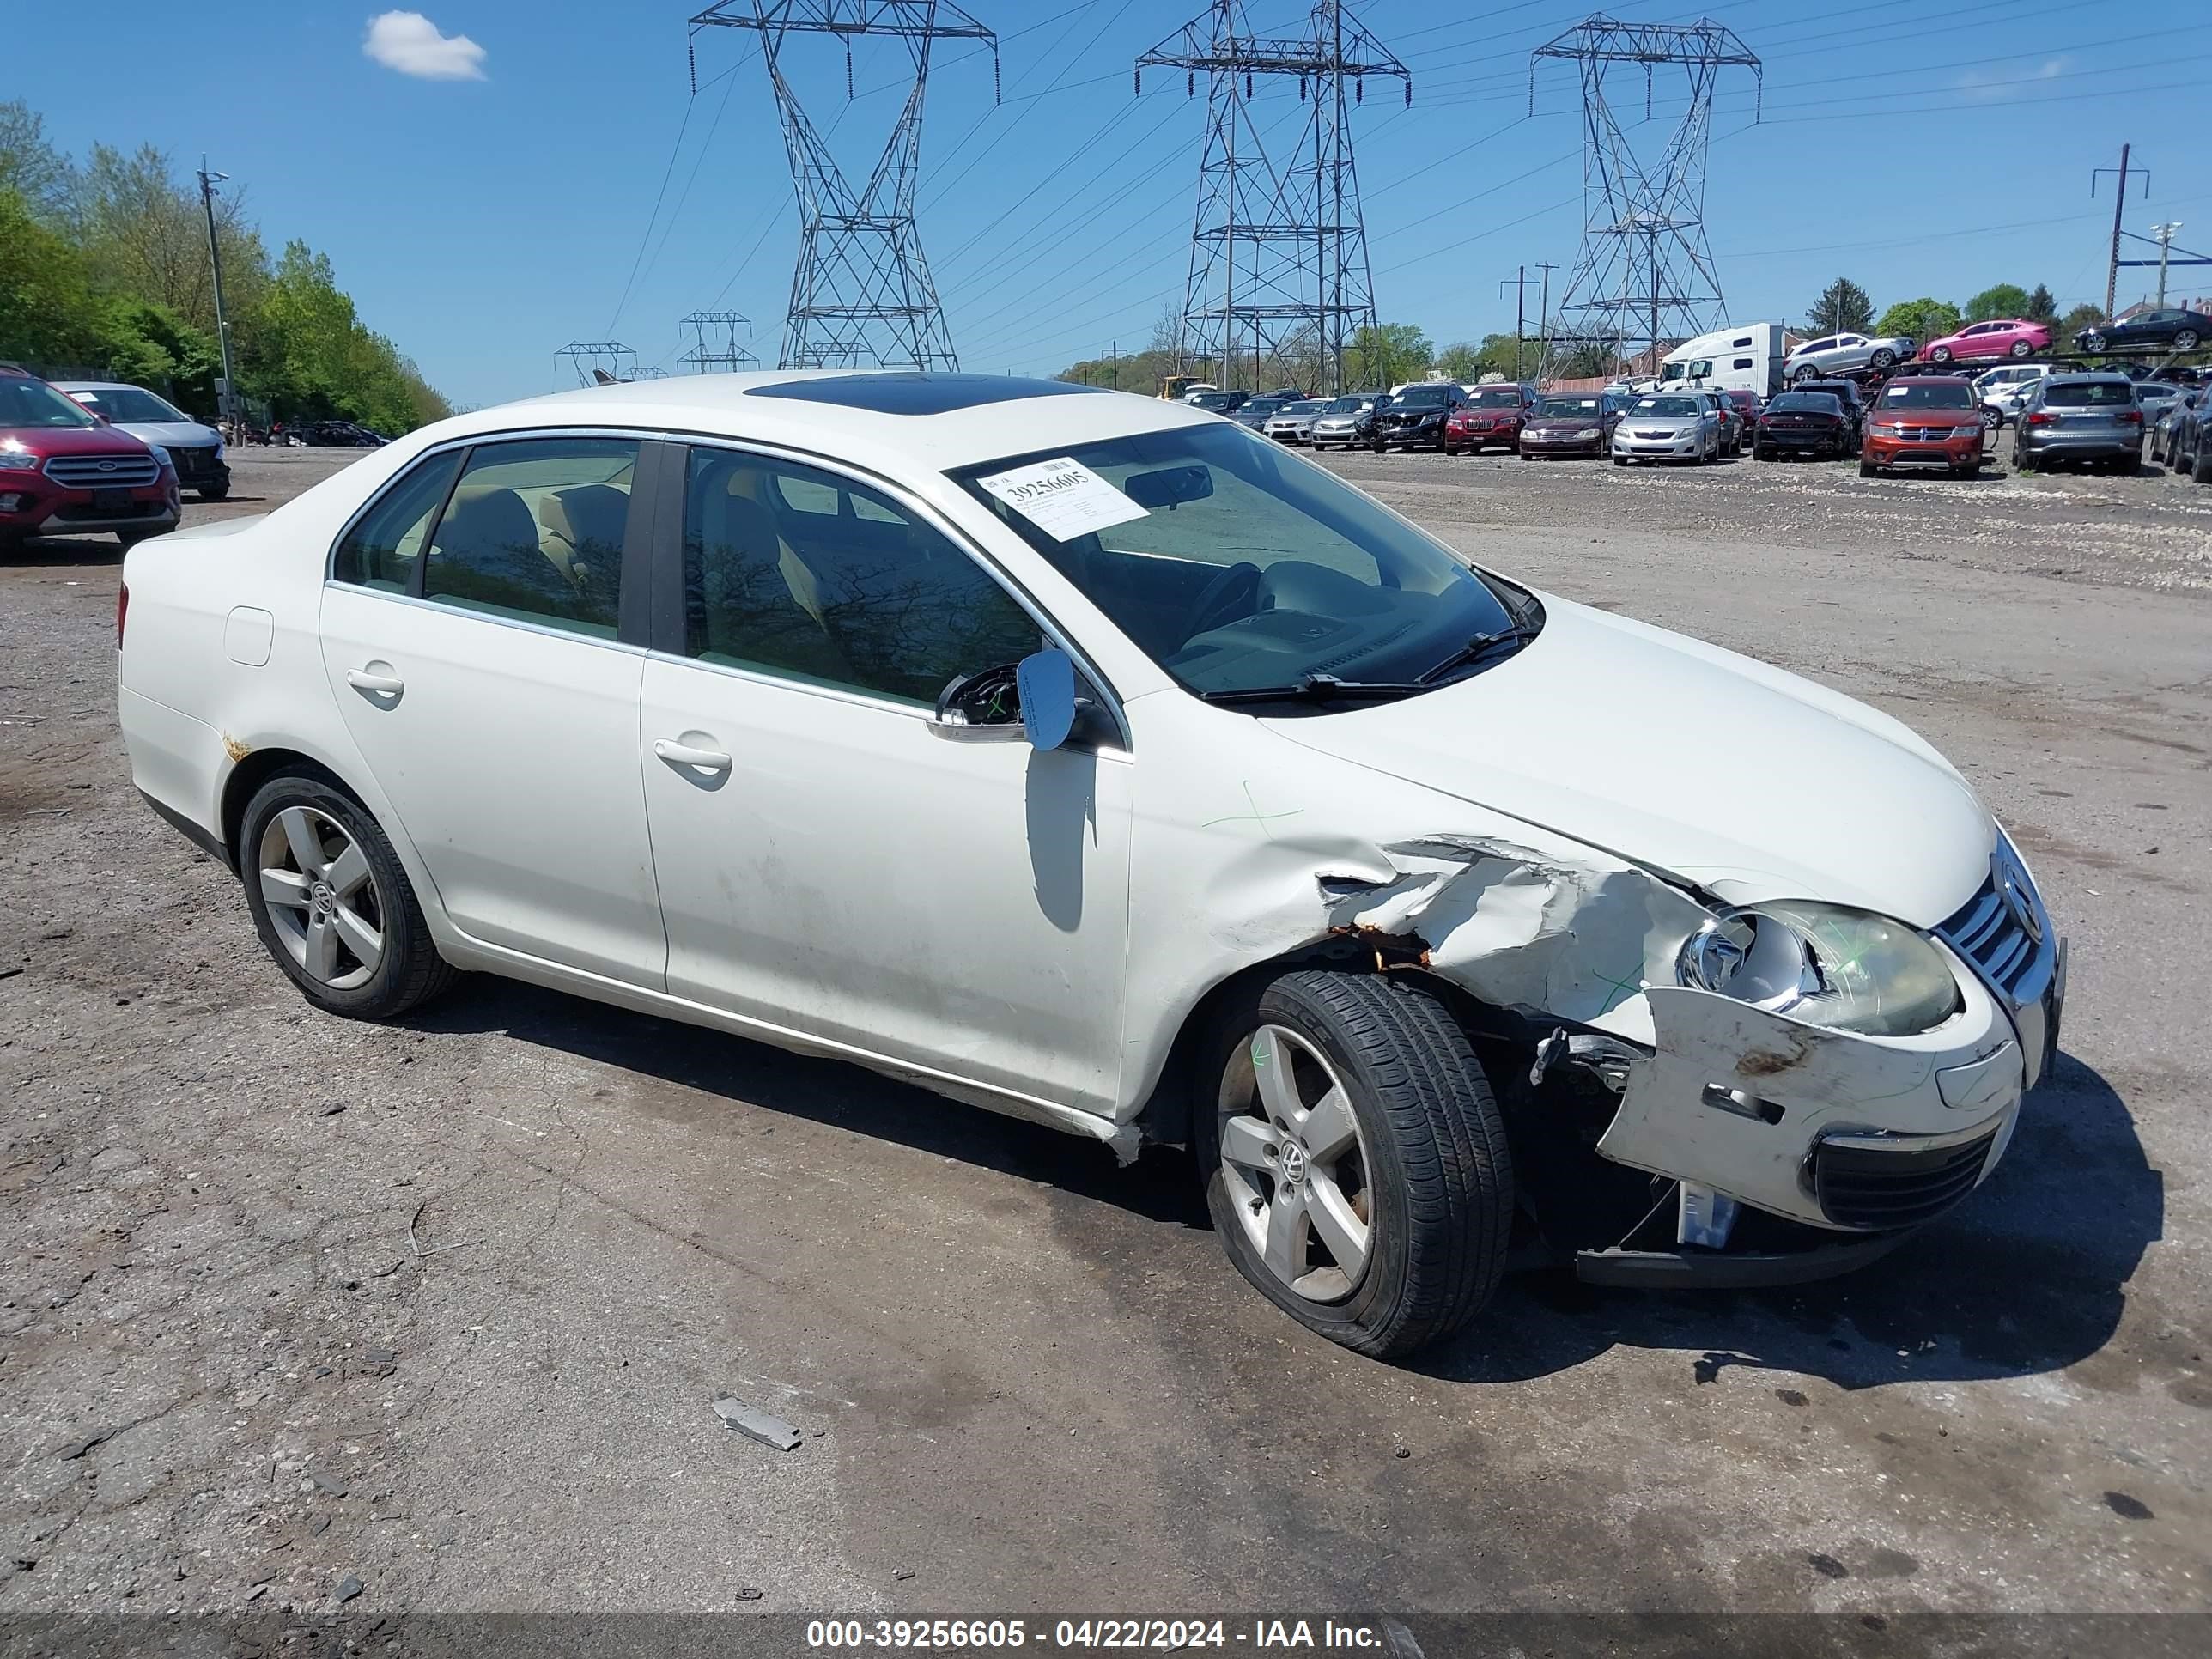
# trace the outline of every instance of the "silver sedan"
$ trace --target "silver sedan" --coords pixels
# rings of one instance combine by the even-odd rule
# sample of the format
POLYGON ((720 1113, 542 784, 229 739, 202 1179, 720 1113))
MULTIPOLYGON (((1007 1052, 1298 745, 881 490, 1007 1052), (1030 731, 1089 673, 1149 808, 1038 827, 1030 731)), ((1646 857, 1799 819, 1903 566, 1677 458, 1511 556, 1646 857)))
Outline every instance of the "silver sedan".
POLYGON ((1275 441, 1295 444, 1310 441, 1313 422, 1331 406, 1327 399, 1310 399, 1287 404, 1266 421, 1262 428, 1265 435, 1275 441))
POLYGON ((1870 337, 1856 332, 1844 332, 1806 342, 1791 351, 1784 364, 1784 377, 1790 384, 1863 368, 1886 369, 1914 358, 1916 343, 1910 337, 1870 337))
POLYGON ((1646 395, 1631 404, 1614 428, 1611 447, 1613 465, 1626 466, 1632 461, 1687 461, 1698 465, 1718 460, 1723 441, 1721 419, 1712 399, 1696 393, 1646 395))

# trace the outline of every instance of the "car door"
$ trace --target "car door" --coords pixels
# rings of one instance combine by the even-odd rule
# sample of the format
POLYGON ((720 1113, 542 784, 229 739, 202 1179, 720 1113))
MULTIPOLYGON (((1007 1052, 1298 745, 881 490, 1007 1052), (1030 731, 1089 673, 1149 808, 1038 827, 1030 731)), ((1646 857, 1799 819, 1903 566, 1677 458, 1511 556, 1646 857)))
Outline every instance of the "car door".
POLYGON ((657 615, 636 731, 667 939, 669 991, 775 1029, 1009 1093, 1104 1113, 1118 1098, 1130 817, 1130 758, 1117 744, 1079 742, 1051 752, 1034 750, 1013 726, 959 729, 934 719, 936 698, 953 678, 1012 663, 1037 649, 1044 629, 999 580, 911 500, 830 467, 702 443, 691 447, 659 540, 655 587, 679 601, 657 615))
POLYGON ((616 434, 489 439, 434 452, 402 475, 341 536, 322 601, 321 643, 328 680, 352 738, 426 868, 447 917, 471 937, 503 949, 654 989, 662 985, 666 950, 647 837, 635 734, 643 650, 624 635, 643 629, 632 560, 645 503, 631 489, 641 464, 641 441, 616 434), (622 627, 624 595, 635 614, 630 630, 622 627))

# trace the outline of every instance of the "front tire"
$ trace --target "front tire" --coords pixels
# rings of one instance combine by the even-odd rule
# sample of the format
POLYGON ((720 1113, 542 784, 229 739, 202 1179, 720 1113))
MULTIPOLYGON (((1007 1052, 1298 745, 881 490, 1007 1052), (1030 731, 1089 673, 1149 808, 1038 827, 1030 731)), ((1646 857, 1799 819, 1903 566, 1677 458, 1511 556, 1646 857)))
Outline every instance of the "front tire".
POLYGON ((195 492, 198 500, 210 502, 221 501, 226 499, 229 492, 229 485, 198 487, 195 492))
POLYGON ((2212 483, 2212 448, 2208 448, 2200 434, 2195 447, 2191 466, 2191 477, 2193 483, 2201 484, 2212 483))
POLYGON ((1869 366, 1877 372, 1883 372, 1893 368, 1898 360, 1896 352, 1884 349, 1873 353, 1869 366))
POLYGON ((2033 349, 2028 341, 2024 340, 2014 341, 2010 349, 2010 356, 2016 359, 2025 359, 2032 355, 2033 349))
POLYGON ((1858 467, 1859 476, 1863 478, 1874 478, 1879 476, 1879 470, 1873 463, 1862 460, 1858 467))
POLYGON ((1463 1328, 1494 1292, 1505 1259, 1514 1207, 1513 1176, 1502 1115, 1465 1034, 1441 1002, 1424 991, 1386 976, 1310 970, 1284 975, 1221 1020, 1209 1049, 1214 1113, 1194 1128, 1212 1218, 1233 1263, 1269 1299, 1314 1331, 1361 1353, 1384 1359, 1407 1355, 1463 1328))
POLYGON ((374 818, 357 801, 318 777, 284 774, 266 783, 249 803, 240 828, 239 863, 256 932, 276 961, 310 1002, 331 1013, 371 1021, 392 1020, 446 989, 459 975, 440 955, 398 857, 374 818))

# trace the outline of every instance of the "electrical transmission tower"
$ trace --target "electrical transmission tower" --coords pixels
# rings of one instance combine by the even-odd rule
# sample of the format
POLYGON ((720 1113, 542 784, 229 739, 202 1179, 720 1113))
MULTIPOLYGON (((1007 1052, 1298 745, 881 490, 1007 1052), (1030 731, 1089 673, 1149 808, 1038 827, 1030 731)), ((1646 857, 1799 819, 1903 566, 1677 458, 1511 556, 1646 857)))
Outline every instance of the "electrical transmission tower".
POLYGON ((1723 321, 1724 307, 1703 220, 1711 96, 1722 68, 1750 68, 1764 97, 1761 62, 1732 31, 1707 19, 1686 26, 1624 23, 1597 14, 1534 52, 1529 72, 1532 115, 1536 69, 1546 58, 1578 64, 1585 129, 1583 236, 1563 296, 1561 311, 1578 315, 1583 337, 1604 338, 1624 357, 1630 340, 1641 337, 1650 349, 1651 374, 1668 342, 1705 331, 1723 321), (1640 67, 1645 79, 1644 121, 1651 118, 1656 73, 1677 66, 1686 74, 1689 104, 1657 155, 1639 155, 1607 97, 1607 73, 1622 64, 1640 67))
POLYGON ((996 64, 997 36, 950 0, 720 0, 691 19, 692 28, 721 26, 757 32, 781 118, 801 216, 801 240, 781 359, 781 368, 892 365, 956 370, 957 362, 915 228, 915 209, 922 113, 933 46, 939 40, 969 39, 989 43, 996 64), (784 72, 782 53, 791 34, 826 34, 841 38, 847 54, 848 95, 851 95, 852 42, 855 37, 890 36, 902 41, 914 65, 911 88, 884 149, 862 187, 855 191, 831 155, 823 136, 810 121, 784 72))
POLYGON ((738 343, 738 330, 750 331, 750 320, 742 314, 732 311, 699 311, 680 319, 678 326, 690 337, 692 344, 679 356, 679 364, 692 368, 696 373, 732 372, 757 366, 757 358, 738 343))
POLYGON ((580 386, 611 384, 635 378, 635 354, 630 347, 617 342, 573 342, 556 352, 556 358, 568 361, 580 386))
POLYGON ((1312 380, 1341 390, 1345 347, 1360 329, 1375 325, 1374 301, 1349 120, 1350 106, 1363 100, 1366 76, 1395 77, 1411 104, 1411 72, 1336 0, 1316 0, 1307 34, 1286 39, 1254 36, 1242 0, 1214 0, 1208 11, 1136 59, 1137 90, 1144 67, 1182 69, 1191 95, 1202 72, 1207 77, 1208 113, 1182 322, 1182 366, 1200 365, 1226 385, 1249 350, 1255 382, 1266 378, 1266 360, 1310 365, 1312 380), (1300 100, 1310 107, 1279 167, 1263 146, 1251 106, 1260 76, 1297 77, 1300 100))

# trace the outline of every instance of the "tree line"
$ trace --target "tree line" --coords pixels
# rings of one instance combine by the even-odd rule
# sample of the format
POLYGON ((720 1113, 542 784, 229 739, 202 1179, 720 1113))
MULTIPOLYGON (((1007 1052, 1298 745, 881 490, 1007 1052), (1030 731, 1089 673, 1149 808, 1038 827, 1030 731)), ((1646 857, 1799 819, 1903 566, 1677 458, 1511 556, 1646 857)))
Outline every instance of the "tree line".
MULTIPOLYGON (((148 386, 193 413, 212 418, 221 366, 206 222, 196 179, 150 144, 131 154, 97 143, 80 164, 47 140, 42 118, 21 100, 0 102, 0 356, 52 377, 104 378, 148 386)), ((450 406, 392 341, 365 325, 325 256, 295 238, 273 260, 235 192, 216 199, 216 222, 238 395, 276 421, 349 418, 392 436, 451 413, 450 406)))

